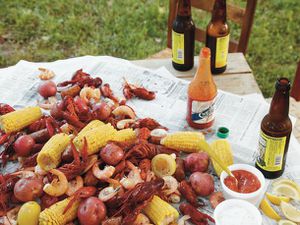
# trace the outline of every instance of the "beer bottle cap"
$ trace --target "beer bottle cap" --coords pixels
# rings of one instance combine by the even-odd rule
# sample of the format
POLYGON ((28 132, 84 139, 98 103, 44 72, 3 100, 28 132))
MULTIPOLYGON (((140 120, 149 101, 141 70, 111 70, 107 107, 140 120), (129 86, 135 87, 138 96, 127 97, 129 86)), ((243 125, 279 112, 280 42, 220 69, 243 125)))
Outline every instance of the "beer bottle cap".
POLYGON ((229 129, 225 127, 220 127, 219 129, 218 127, 217 135, 218 137, 224 139, 228 137, 229 135, 229 129))

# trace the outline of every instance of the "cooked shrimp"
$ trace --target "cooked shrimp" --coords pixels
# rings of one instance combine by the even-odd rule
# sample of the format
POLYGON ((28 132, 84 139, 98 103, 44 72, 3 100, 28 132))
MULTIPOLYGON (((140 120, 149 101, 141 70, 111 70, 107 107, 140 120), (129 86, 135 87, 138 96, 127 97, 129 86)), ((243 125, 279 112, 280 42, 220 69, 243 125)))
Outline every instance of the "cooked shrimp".
POLYGON ((163 193, 168 196, 169 195, 177 191, 179 185, 177 180, 172 176, 164 176, 163 178, 165 182, 164 185, 163 189, 163 193))
POLYGON ((82 88, 79 95, 81 99, 85 101, 87 103, 91 100, 93 99, 95 102, 99 102, 100 101, 101 93, 99 88, 85 87, 83 88, 82 88))
POLYGON ((94 176, 100 180, 104 180, 104 181, 111 177, 114 173, 115 171, 115 167, 111 166, 107 166, 102 170, 100 170, 98 165, 99 164, 95 163, 92 168, 93 174, 94 176))
POLYGON ((48 69, 44 68, 38 68, 39 71, 41 71, 41 74, 39 74, 39 78, 42 80, 48 80, 54 77, 55 75, 56 74, 52 71, 48 69))
POLYGON ((98 159, 97 155, 92 155, 87 158, 86 166, 83 172, 84 173, 86 173, 89 169, 93 167, 93 166, 97 161, 97 157, 98 159))
POLYGON ((76 176, 76 178, 68 182, 68 188, 66 192, 67 195, 70 196, 72 195, 78 190, 82 187, 83 187, 83 180, 81 176, 76 176))
POLYGON ((105 188, 100 191, 98 197, 101 201, 105 202, 111 199, 112 198, 119 192, 120 188, 120 187, 115 188, 111 186, 105 188))
POLYGON ((13 175, 17 175, 19 178, 23 178, 36 177, 36 176, 35 172, 34 172, 30 170, 20 170, 22 171, 18 171, 11 174, 13 175))
POLYGON ((56 169, 51 169, 53 170, 48 171, 52 174, 56 175, 57 177, 52 180, 51 184, 46 184, 43 189, 45 193, 46 192, 49 195, 57 197, 62 195, 65 194, 68 188, 68 182, 66 176, 60 171, 56 169))
POLYGON ((129 161, 127 161, 127 167, 131 170, 128 175, 128 176, 121 179, 120 182, 125 189, 131 189, 135 187, 138 183, 144 182, 142 178, 141 177, 140 173, 141 173, 140 169, 135 166, 129 161))

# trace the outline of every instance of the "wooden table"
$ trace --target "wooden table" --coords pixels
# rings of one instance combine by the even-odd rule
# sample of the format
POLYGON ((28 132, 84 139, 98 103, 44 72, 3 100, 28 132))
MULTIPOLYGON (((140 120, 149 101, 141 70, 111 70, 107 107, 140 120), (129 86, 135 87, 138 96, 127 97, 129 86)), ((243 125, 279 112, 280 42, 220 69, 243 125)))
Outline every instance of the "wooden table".
MULTIPOLYGON (((261 93, 258 85, 252 73, 252 71, 243 54, 241 53, 230 53, 228 56, 228 65, 226 70, 223 74, 214 76, 214 79, 218 88, 222 90, 241 95, 255 93, 261 93)), ((195 56, 194 60, 195 64, 193 69, 185 72, 181 72, 176 70, 172 67, 171 58, 153 59, 149 59, 132 61, 134 64, 152 69, 156 69, 163 66, 167 68, 172 74, 179 78, 190 80, 192 79, 195 73, 198 66, 198 56, 195 56)))

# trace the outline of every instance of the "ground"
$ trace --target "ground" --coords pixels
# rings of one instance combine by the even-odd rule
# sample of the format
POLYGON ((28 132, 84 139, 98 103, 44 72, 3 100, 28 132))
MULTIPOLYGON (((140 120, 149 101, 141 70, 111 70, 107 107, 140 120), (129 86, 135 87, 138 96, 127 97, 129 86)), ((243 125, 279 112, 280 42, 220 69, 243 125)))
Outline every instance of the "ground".
MULTIPOLYGON (((110 55, 130 59, 139 59, 146 58, 166 47, 166 37, 168 9, 168 0, 162 0, 91 0, 87 1, 81 0, 34 0, 30 1, 20 0, 1 0, 0 15, 0 68, 15 64, 22 58, 31 61, 51 61, 59 59, 84 55, 110 55)), ((266 97, 271 96, 274 90, 274 82, 277 77, 284 76, 293 79, 299 55, 300 45, 300 18, 297 14, 300 10, 300 0, 280 0, 264 1, 260 0, 258 4, 254 24, 246 57, 253 70, 258 83, 266 97)), ((193 11, 193 17, 197 25, 205 27, 210 17, 198 11, 193 11)), ((237 36, 239 32, 236 26, 231 24, 233 36, 237 36)), ((241 0, 227 0, 232 3, 246 4, 241 0)), ((199 44, 196 51, 199 52, 199 44)))

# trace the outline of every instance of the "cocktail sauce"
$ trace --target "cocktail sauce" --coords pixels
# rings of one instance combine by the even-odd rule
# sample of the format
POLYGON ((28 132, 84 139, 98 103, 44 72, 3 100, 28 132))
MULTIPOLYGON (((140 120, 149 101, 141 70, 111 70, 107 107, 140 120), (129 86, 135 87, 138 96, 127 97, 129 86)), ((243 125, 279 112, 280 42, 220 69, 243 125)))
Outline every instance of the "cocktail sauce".
POLYGON ((235 178, 231 177, 232 176, 227 176, 224 181, 224 183, 227 187, 233 191, 241 193, 251 193, 257 191, 261 186, 261 184, 257 176, 250 172, 245 170, 236 170, 232 171, 232 175, 233 174, 235 178), (238 182, 236 182, 235 177, 236 178, 238 182))

